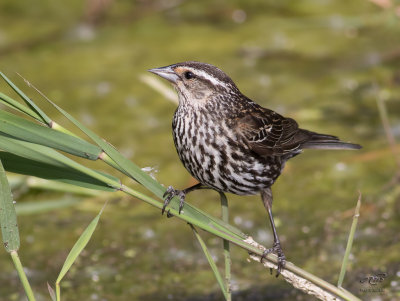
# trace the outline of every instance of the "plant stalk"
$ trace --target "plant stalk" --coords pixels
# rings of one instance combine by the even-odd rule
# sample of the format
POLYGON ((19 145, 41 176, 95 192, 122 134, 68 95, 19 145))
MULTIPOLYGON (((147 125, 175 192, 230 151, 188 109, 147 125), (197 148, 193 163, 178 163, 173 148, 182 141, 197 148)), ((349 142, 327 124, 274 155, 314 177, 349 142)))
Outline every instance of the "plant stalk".
POLYGON ((359 196, 355 210, 355 213, 353 217, 353 220, 350 231, 347 244, 346 249, 342 263, 341 269, 337 285, 340 288, 342 288, 343 281, 345 276, 348 260, 351 250, 354 237, 358 221, 360 208, 361 204, 361 193, 359 193, 359 196))
MULTIPOLYGON (((231 288, 231 261, 230 248, 229 241, 224 239, 223 240, 224 255, 225 271, 225 285, 226 291, 227 301, 231 301, 232 299, 231 288)), ((228 202, 226 196, 223 192, 220 192, 222 220, 227 223, 229 223, 229 217, 228 202)))
POLYGON ((225 300, 230 300, 228 294, 228 289, 225 287, 224 282, 213 259, 205 243, 195 228, 192 224, 189 224, 202 249, 213 272, 224 296, 225 300))
MULTIPOLYGON (((285 268, 281 273, 285 280, 295 286, 295 287, 308 293, 315 291, 320 291, 325 292, 331 296, 337 296, 345 300, 353 301, 357 301, 361 300, 345 289, 339 288, 312 274, 298 267, 291 262, 287 262, 285 268), (307 286, 300 286, 306 281, 307 286)), ((203 230, 218 236, 250 252, 250 257, 254 260, 260 262, 261 257, 264 253, 265 247, 255 242, 250 236, 245 240, 240 239, 222 231, 215 231, 217 230, 214 224, 204 224, 195 219, 184 214, 179 214, 178 210, 171 208, 170 213, 189 223, 197 226, 203 230)), ((162 204, 148 196, 123 185, 121 190, 130 195, 138 198, 156 207, 161 209, 162 204)), ((263 264, 268 266, 268 268, 277 268, 277 256, 274 254, 268 254, 266 258, 268 261, 264 260, 263 264)), ((335 300, 333 299, 325 299, 328 300, 335 300)))
POLYGON ((35 301, 35 298, 32 290, 26 275, 23 269, 23 267, 17 252, 16 250, 10 252, 12 259, 20 279, 24 289, 27 297, 29 301, 35 301))
POLYGON ((385 100, 381 98, 383 97, 378 97, 377 102, 378 109, 383 127, 386 135, 386 137, 395 160, 398 167, 400 170, 400 155, 397 150, 395 138, 390 126, 388 115, 385 103, 385 100))
POLYGON ((56 300, 59 301, 61 300, 61 296, 59 295, 61 295, 60 290, 60 283, 58 280, 55 285, 56 289, 56 300))

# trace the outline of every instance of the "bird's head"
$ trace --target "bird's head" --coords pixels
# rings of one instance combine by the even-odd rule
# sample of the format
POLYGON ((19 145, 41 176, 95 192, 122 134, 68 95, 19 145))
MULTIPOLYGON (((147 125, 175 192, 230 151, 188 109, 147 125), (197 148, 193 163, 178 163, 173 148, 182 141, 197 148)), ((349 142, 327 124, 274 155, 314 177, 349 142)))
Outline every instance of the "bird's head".
POLYGON ((203 104, 207 102, 215 95, 222 95, 226 93, 230 94, 239 93, 239 91, 231 78, 218 68, 212 65, 204 63, 190 61, 188 62, 179 63, 163 67, 147 70, 171 82, 178 92, 180 103, 183 102, 190 105, 203 104))

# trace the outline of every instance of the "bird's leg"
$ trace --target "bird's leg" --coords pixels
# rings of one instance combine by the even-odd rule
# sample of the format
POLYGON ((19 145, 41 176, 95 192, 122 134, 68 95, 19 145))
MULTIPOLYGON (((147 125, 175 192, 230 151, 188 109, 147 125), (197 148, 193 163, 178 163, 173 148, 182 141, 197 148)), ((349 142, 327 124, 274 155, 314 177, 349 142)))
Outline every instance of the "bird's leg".
POLYGON ((164 214, 166 208, 174 196, 178 196, 180 199, 179 210, 179 214, 180 214, 183 208, 185 200, 186 195, 190 192, 200 189, 207 189, 208 187, 200 183, 197 184, 183 190, 177 190, 175 189, 171 186, 169 186, 163 196, 164 200, 164 204, 162 210, 162 214, 164 214))
POLYGON ((272 213, 272 203, 273 199, 272 196, 272 192, 270 188, 267 189, 262 191, 261 193, 261 197, 264 205, 268 212, 269 218, 273 233, 274 238, 274 242, 272 248, 265 250, 262 256, 262 260, 263 258, 264 260, 269 253, 273 253, 277 255, 278 259, 278 268, 276 276, 277 278, 286 264, 286 258, 283 252, 278 235, 276 229, 272 213))

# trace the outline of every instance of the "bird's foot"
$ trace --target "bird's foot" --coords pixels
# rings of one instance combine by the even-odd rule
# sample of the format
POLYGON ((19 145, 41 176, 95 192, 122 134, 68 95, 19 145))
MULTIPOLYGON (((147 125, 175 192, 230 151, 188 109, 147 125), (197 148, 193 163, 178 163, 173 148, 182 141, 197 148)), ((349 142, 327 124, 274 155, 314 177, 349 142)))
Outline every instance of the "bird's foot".
MULTIPOLYGON (((261 257, 261 261, 266 258, 267 255, 271 253, 273 253, 277 255, 278 259, 278 263, 277 265, 278 267, 276 275, 277 278, 282 271, 285 266, 286 262, 286 258, 284 254, 281 246, 279 241, 275 241, 272 247, 273 248, 266 249, 261 257)), ((271 268, 271 272, 272 274, 272 270, 271 268)))
MULTIPOLYGON (((183 208, 185 200, 186 192, 183 190, 177 190, 175 189, 171 186, 169 186, 163 196, 164 200, 164 204, 162 210, 162 214, 164 214, 166 208, 172 199, 173 197, 178 196, 180 199, 179 210, 179 214, 180 214, 183 208)), ((171 215, 168 211, 168 217, 171 217, 172 213, 171 215)))

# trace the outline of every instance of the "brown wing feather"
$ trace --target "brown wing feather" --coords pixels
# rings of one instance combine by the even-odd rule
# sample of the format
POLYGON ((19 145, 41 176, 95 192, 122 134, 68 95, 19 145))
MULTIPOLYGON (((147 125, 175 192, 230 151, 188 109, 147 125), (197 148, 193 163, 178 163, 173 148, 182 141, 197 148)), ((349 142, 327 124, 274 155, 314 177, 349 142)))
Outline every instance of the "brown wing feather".
POLYGON ((250 149, 262 156, 282 156, 290 154, 295 155, 303 148, 326 149, 361 149, 360 145, 341 141, 336 136, 321 134, 298 128, 297 122, 290 118, 286 118, 271 110, 260 107, 251 111, 247 111, 244 117, 238 120, 238 128, 250 149))
POLYGON ((301 130, 299 130, 297 122, 290 118, 286 118, 271 110, 260 108, 259 110, 251 112, 247 112, 246 116, 239 120, 239 128, 244 136, 250 148, 257 153, 263 156, 269 156, 267 155, 277 156, 284 155, 295 151, 299 149, 301 144, 307 140, 309 136, 301 130))

